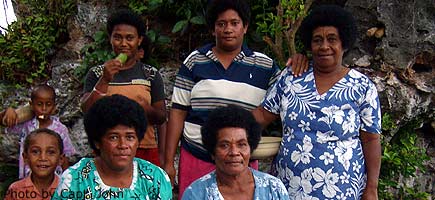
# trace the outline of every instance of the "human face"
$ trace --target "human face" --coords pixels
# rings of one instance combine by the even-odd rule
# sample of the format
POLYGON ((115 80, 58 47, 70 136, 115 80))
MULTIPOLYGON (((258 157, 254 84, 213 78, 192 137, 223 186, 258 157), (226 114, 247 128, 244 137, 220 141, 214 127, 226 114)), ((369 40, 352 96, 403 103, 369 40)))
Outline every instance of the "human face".
POLYGON ((63 160, 64 160, 64 156, 62 152, 60 152, 58 140, 55 136, 45 133, 40 133, 33 135, 30 140, 30 144, 26 152, 23 152, 23 156, 24 160, 29 166, 32 172, 32 177, 42 178, 46 178, 52 176, 57 166, 62 164, 63 160))
POLYGON ((136 55, 138 50, 138 48, 142 40, 142 36, 139 36, 137 29, 133 26, 125 24, 118 24, 120 25, 115 25, 111 35, 110 40, 112 47, 113 50, 116 54, 123 53, 127 54, 129 60, 131 58, 136 59, 136 55))
POLYGON ((342 65, 342 60, 344 51, 342 47, 342 43, 337 28, 330 26, 322 26, 314 29, 311 44, 311 48, 314 62, 314 66, 318 68, 318 70, 334 70, 342 65))
POLYGON ((246 33, 248 26, 244 26, 243 21, 235 10, 229 9, 219 14, 216 20, 213 32, 213 36, 215 36, 216 42, 216 47, 224 51, 234 51, 240 49, 242 45, 244 36, 246 33))
POLYGON ((34 98, 30 102, 32 110, 39 121, 45 121, 49 120, 49 116, 52 115, 55 109, 54 95, 51 91, 45 90, 38 90, 34 98))
POLYGON ((118 125, 112 128, 111 128, 105 133, 100 142, 96 142, 96 148, 100 151, 101 165, 104 169, 110 170, 116 172, 120 172, 132 169, 132 162, 139 144, 139 141, 136 132, 134 128, 123 125, 118 125))
POLYGON ((247 135, 246 130, 242 128, 228 127, 229 128, 224 128, 218 131, 217 142, 215 149, 214 155, 212 156, 215 162, 217 173, 230 176, 235 176, 240 175, 243 171, 248 169, 249 160, 250 156, 250 147, 248 143, 247 135))

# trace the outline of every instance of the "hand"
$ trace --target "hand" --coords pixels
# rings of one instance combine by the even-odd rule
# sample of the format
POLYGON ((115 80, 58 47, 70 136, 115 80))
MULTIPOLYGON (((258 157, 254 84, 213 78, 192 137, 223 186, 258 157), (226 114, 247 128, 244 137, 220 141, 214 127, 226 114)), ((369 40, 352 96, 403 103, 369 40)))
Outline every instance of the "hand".
POLYGON ((291 67, 292 68, 292 72, 295 77, 303 75, 302 74, 302 73, 307 71, 309 66, 308 65, 308 60, 306 56, 298 53, 299 54, 295 54, 290 58, 289 58, 286 64, 287 67, 291 67))
POLYGON ((163 169, 165 170, 169 177, 171 181, 171 185, 173 186, 174 184, 176 172, 174 165, 174 163, 165 163, 163 169))
POLYGON ((378 197, 377 188, 370 187, 366 187, 364 191, 362 196, 362 200, 378 200, 378 197))
POLYGON ((122 64, 119 60, 115 59, 111 59, 113 60, 109 60, 104 63, 104 68, 102 78, 106 83, 108 83, 113 79, 114 75, 118 73, 122 68, 123 65, 122 64))
POLYGON ((3 124, 9 127, 15 126, 18 122, 17 112, 16 114, 15 109, 8 107, 10 108, 7 108, 4 115, 2 119, 2 124, 3 124))

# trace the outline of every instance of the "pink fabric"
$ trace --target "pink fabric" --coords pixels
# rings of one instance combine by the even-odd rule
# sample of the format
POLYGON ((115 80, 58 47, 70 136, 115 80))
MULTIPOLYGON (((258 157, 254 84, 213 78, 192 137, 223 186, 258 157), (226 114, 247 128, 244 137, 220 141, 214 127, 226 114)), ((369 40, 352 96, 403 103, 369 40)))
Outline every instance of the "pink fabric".
MULTIPOLYGON (((215 164, 207 162, 197 158, 190 153, 181 146, 179 165, 178 177, 179 193, 178 199, 181 199, 182 195, 188 186, 192 183, 197 179, 209 173, 215 169, 215 164)), ((254 169, 258 170, 258 160, 250 162, 249 166, 254 169)))
MULTIPOLYGON (((23 159, 22 154, 24 150, 24 139, 30 132, 39 128, 39 121, 34 117, 33 119, 26 121, 22 123, 6 129, 6 133, 11 134, 19 134, 20 151, 18 156, 19 158, 19 178, 21 179, 28 176, 30 172, 30 168, 25 164, 23 159)), ((47 128, 56 132, 60 135, 63 141, 64 151, 63 151, 66 157, 69 157, 77 153, 69 136, 69 132, 67 127, 59 121, 59 117, 51 116, 52 124, 47 127, 47 128)), ((62 169, 59 165, 56 170, 56 174, 61 175, 62 173, 62 169)))

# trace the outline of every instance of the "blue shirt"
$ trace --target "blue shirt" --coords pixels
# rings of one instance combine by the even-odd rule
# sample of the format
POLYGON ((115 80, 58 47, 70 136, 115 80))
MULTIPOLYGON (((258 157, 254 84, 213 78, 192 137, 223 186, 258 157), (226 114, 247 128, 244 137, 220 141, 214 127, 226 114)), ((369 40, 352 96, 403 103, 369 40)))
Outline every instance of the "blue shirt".
POLYGON ((359 199, 365 187, 366 174, 364 158, 360 137, 360 130, 379 135, 381 131, 381 116, 379 98, 375 85, 364 75, 357 71, 352 69, 326 92, 320 95, 317 91, 312 67, 311 69, 300 77, 294 77, 286 69, 280 78, 267 94, 262 104, 265 109, 275 114, 280 114, 283 126, 283 136, 280 149, 272 166, 273 174, 282 180, 288 190, 289 196, 293 199, 359 199))
MULTIPOLYGON (((287 191, 282 182, 277 178, 270 175, 250 168, 251 171, 254 177, 255 190, 254 191, 254 200, 285 200, 289 199, 287 191)), ((217 172, 213 171, 197 180, 190 185, 185 191, 182 197, 182 200, 223 200, 223 197, 218 188, 216 178, 216 173, 217 172)))
POLYGON ((172 99, 172 108, 184 110, 188 113, 184 124, 183 139, 183 146, 194 155, 203 159, 208 155, 207 151, 202 147, 200 129, 206 120, 209 112, 213 109, 231 104, 237 105, 249 110, 256 108, 264 97, 268 88, 275 82, 280 72, 279 68, 273 60, 265 55, 251 50, 245 46, 242 47, 242 51, 237 55, 227 69, 224 68, 212 51, 214 44, 209 44, 191 53, 184 61, 177 75, 174 87, 172 99), (196 153, 193 149, 197 150, 196 153))

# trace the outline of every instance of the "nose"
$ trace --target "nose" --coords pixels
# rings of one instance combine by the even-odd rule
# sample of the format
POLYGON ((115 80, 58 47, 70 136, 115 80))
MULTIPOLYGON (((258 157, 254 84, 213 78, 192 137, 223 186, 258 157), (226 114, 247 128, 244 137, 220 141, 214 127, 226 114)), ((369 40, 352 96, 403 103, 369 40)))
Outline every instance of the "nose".
POLYGON ((329 48, 329 43, 325 40, 323 41, 322 41, 320 45, 320 49, 325 50, 329 48))
POLYGON ((234 156, 239 154, 240 152, 239 147, 238 149, 237 145, 234 144, 230 146, 229 150, 229 154, 234 156))
POLYGON ((48 156, 46 152, 42 152, 40 155, 39 160, 44 161, 46 161, 48 156))
POLYGON ((122 137, 119 139, 118 146, 119 149, 124 149, 128 147, 126 138, 122 137))

